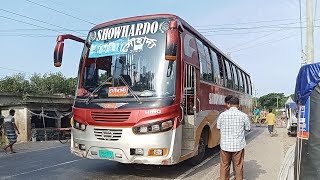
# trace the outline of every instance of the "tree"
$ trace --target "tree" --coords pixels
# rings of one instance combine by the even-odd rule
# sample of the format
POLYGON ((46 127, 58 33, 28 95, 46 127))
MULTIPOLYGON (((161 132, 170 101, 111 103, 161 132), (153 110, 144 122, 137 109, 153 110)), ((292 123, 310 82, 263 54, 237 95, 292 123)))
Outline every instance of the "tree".
POLYGON ((286 103, 287 97, 283 94, 285 93, 269 93, 269 94, 262 96, 258 99, 259 103, 261 107, 261 108, 272 109, 284 107, 285 101, 286 103))
POLYGON ((27 94, 50 94, 63 93, 69 95, 74 95, 75 93, 77 82, 77 78, 67 78, 62 75, 62 73, 58 72, 60 73, 53 73, 45 74, 41 76, 40 74, 35 74, 30 77, 30 80, 26 80, 25 76, 21 74, 19 74, 11 76, 6 76, 5 78, 1 79, 0 80, 0 92, 18 93, 27 94))
POLYGON ((29 81, 25 79, 25 75, 21 74, 16 74, 12 76, 7 76, 1 79, 0 80, 0 92, 5 92, 22 93, 29 92, 30 90, 30 83, 29 81))

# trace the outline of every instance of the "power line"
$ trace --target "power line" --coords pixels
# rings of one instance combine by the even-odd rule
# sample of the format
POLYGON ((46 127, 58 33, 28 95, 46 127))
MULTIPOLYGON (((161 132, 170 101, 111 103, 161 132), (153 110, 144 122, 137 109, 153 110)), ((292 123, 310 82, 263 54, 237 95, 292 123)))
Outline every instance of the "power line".
POLYGON ((33 74, 33 73, 25 71, 15 69, 3 67, 0 66, 0 69, 8 70, 12 71, 25 73, 29 74, 33 74))
POLYGON ((269 28, 287 28, 289 27, 290 29, 290 26, 285 26, 288 25, 298 24, 300 22, 295 22, 293 23, 289 23, 275 24, 267 25, 246 27, 231 27, 215 28, 209 28, 197 29, 201 31, 201 30, 205 31, 206 30, 211 30, 215 29, 216 31, 216 29, 221 30, 230 30, 228 29, 232 30, 247 29, 252 29, 269 28))
POLYGON ((203 25, 193 26, 196 27, 204 27, 219 26, 232 25, 236 25, 251 24, 256 24, 270 22, 278 22, 282 21, 295 20, 299 20, 296 18, 293 18, 289 19, 283 19, 273 20, 257 21, 250 22, 238 23, 233 23, 223 24, 207 25, 203 25))
MULTIPOLYGON (((44 31, 47 29, 44 29, 40 28, 42 29, 30 28, 23 28, 19 29, 6 29, 0 30, 0 32, 6 32, 21 31, 44 31)), ((70 31, 80 31, 89 32, 89 30, 79 29, 70 29, 70 31)), ((53 30, 61 31, 64 29, 55 29, 53 30)))
POLYGON ((59 31, 52 29, 37 25, 23 21, 11 18, 4 16, 0 16, 0 18, 8 19, 14 21, 26 24, 37 27, 42 28, 47 30, 56 32, 60 33, 64 33, 65 32, 59 31))
POLYGON ((86 20, 79 18, 69 14, 63 12, 52 8, 41 4, 35 2, 30 0, 24 0, 28 2, 42 7, 48 9, 59 13, 73 18, 93 25, 97 25, 96 24, 86 20))
MULTIPOLYGON (((36 37, 34 38, 39 37, 39 38, 43 37, 47 37, 50 38, 50 37, 55 38, 58 36, 56 35, 37 34, 1 34, 0 32, 0 37, 29 37, 31 38, 36 37)), ((87 38, 84 36, 78 36, 81 38, 87 38)))
POLYGON ((227 50, 230 49, 234 49, 236 47, 242 46, 242 45, 251 43, 263 38, 264 38, 273 34, 279 32, 279 30, 277 31, 275 31, 264 35, 259 37, 257 37, 251 40, 244 42, 240 44, 235 45, 227 49, 227 50))
MULTIPOLYGON (((22 17, 33 20, 39 22, 49 25, 53 26, 69 31, 73 31, 73 30, 66 28, 65 28, 61 26, 60 26, 50 23, 40 20, 33 18, 23 15, 10 11, 3 9, 0 8, 0 11, 2 11, 12 14, 22 17)), ((83 34, 85 33, 79 32, 77 33, 83 34)))
POLYGON ((241 32, 227 33, 223 33, 207 34, 208 33, 212 33, 210 32, 203 32, 202 34, 205 36, 209 36, 224 35, 230 35, 245 34, 253 34, 262 33, 269 32, 284 31, 292 31, 292 29, 278 29, 276 30, 261 30, 257 31, 241 32))
MULTIPOLYGON (((66 7, 64 3, 60 3, 59 1, 59 3, 56 1, 46 1, 52 3, 60 7, 66 8, 64 7, 66 7)), ((75 12, 79 14, 85 14, 85 13, 73 8, 69 7, 67 7, 68 11, 70 11, 70 10, 75 12)), ((99 21, 104 22, 105 20, 106 19, 99 18, 98 17, 99 21)), ((97 17, 94 18, 97 19, 97 17)))
POLYGON ((259 46, 267 44, 273 44, 273 43, 281 41, 292 37, 297 36, 293 34, 292 35, 286 36, 280 39, 276 40, 269 41, 261 43, 246 47, 238 49, 238 50, 231 51, 230 53, 232 53, 240 51, 247 49, 248 49, 259 46))

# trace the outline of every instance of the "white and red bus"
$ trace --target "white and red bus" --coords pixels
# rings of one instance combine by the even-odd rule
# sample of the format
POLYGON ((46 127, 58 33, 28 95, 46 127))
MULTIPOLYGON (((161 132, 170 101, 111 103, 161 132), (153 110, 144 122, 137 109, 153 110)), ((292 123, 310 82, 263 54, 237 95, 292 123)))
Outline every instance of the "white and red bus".
POLYGON ((80 60, 78 78, 78 86, 73 108, 71 152, 78 156, 93 159, 104 159, 127 163, 153 164, 160 165, 172 165, 190 158, 192 162, 199 163, 204 157, 206 148, 212 148, 219 144, 219 132, 216 128, 216 119, 220 112, 224 110, 224 98, 228 95, 233 95, 240 98, 242 111, 250 113, 252 94, 250 75, 226 56, 215 46, 186 22, 176 15, 164 14, 158 14, 121 19, 100 24, 91 29, 86 40, 69 34, 58 36, 54 56, 54 63, 57 67, 61 66, 65 38, 84 43, 84 47, 80 60))

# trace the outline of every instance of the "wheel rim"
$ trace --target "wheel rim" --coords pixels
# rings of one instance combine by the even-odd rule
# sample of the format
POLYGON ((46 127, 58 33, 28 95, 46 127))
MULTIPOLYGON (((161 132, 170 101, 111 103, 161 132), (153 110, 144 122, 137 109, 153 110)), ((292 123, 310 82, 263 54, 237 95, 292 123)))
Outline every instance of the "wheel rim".
POLYGON ((205 150, 205 144, 203 135, 201 135, 199 142, 198 154, 200 154, 204 152, 205 150))

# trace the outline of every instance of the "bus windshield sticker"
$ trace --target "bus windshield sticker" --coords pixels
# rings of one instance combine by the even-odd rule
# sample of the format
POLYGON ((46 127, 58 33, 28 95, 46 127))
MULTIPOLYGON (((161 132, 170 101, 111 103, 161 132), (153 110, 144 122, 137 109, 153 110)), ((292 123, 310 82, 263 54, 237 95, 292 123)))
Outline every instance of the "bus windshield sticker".
POLYGON ((144 46, 145 46, 150 49, 154 47, 156 47, 156 43, 157 41, 156 39, 152 39, 145 37, 141 37, 137 38, 131 38, 124 46, 122 50, 124 51, 122 52, 128 52, 129 48, 131 49, 130 52, 139 52, 143 51, 144 46))
POLYGON ((126 86, 121 86, 117 87, 109 87, 108 96, 111 97, 124 97, 128 95, 128 87, 126 86))
POLYGON ((89 58, 96 58, 108 56, 124 54, 127 52, 123 52, 124 47, 128 42, 129 41, 125 38, 122 39, 119 39, 115 41, 109 42, 100 41, 96 41, 91 44, 89 55, 89 58))

